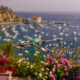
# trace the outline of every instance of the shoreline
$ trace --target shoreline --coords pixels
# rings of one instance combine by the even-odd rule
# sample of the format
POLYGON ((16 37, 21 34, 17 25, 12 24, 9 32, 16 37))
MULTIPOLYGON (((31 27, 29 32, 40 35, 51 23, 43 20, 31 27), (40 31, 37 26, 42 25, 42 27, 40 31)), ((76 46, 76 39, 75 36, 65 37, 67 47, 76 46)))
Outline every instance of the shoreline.
POLYGON ((47 21, 43 21, 39 23, 37 22, 35 23, 31 22, 33 23, 27 22, 23 24, 60 24, 67 25, 71 25, 69 23, 63 22, 59 22, 47 21))
POLYGON ((69 23, 61 22, 57 22, 47 21, 43 21, 40 23, 33 23, 25 22, 27 23, 23 22, 4 22, 0 23, 0 25, 4 25, 13 24, 58 24, 69 25, 69 23))
POLYGON ((13 24, 25 24, 22 22, 2 22, 4 23, 0 23, 0 25, 4 25, 13 24))

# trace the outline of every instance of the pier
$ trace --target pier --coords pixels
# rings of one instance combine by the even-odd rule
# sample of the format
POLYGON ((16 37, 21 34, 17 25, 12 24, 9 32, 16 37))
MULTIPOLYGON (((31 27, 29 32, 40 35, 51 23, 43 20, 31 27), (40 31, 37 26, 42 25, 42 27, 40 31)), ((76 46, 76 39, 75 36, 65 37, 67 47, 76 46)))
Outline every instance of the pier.
POLYGON ((65 25, 69 25, 69 23, 63 22, 58 22, 46 21, 42 21, 39 23, 31 23, 27 22, 24 24, 60 24, 65 25))

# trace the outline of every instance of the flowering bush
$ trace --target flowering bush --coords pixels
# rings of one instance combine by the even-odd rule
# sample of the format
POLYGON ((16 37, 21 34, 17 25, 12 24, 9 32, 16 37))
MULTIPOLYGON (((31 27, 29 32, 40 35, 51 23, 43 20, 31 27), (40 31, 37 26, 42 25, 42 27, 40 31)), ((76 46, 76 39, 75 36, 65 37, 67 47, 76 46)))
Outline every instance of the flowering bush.
MULTIPOLYGON (((71 70, 72 69, 71 60, 66 59, 68 58, 63 58, 65 55, 64 54, 56 55, 57 54, 53 55, 55 54, 51 55, 49 54, 44 58, 46 58, 44 62, 42 62, 42 69, 40 77, 44 80, 61 80, 59 79, 63 80, 67 79, 67 78, 69 75, 69 70, 71 70)), ((69 78, 69 80, 70 80, 70 79, 69 78)))
POLYGON ((29 76, 30 77, 34 79, 35 78, 39 79, 38 78, 36 75, 36 73, 39 73, 41 69, 41 65, 42 64, 38 65, 34 63, 32 63, 28 61, 26 61, 26 58, 22 58, 20 59, 19 59, 17 63, 18 67, 17 69, 18 71, 12 75, 14 76, 21 77, 25 78, 29 76))
POLYGON ((13 64, 14 61, 10 61, 13 59, 11 57, 7 57, 8 51, 7 51, 2 54, 4 55, 0 55, 0 73, 4 73, 8 70, 14 72, 15 72, 18 70, 14 67, 15 63, 13 64))
MULTIPOLYGON (((42 53, 42 51, 36 51, 34 55, 34 61, 32 58, 31 62, 29 61, 28 60, 27 55, 26 58, 22 58, 21 55, 23 54, 18 54, 21 56, 19 57, 11 57, 14 56, 13 49, 9 49, 5 48, 4 50, 7 50, 2 54, 0 56, 0 73, 4 73, 8 70, 13 72, 13 76, 18 77, 22 77, 24 78, 29 77, 35 80, 79 80, 79 76, 80 74, 78 69, 74 68, 73 68, 71 64, 73 64, 72 61, 74 59, 68 59, 64 56, 67 56, 61 52, 57 51, 59 52, 55 52, 51 50, 46 50, 48 51, 46 52, 51 54, 44 55, 42 55, 47 53, 45 52, 46 53, 42 53)), ((9 47, 10 47, 9 45, 11 44, 6 45, 9 47)), ((0 50, 3 50, 3 46, 2 49, 0 50)))
POLYGON ((47 52, 51 54, 43 55, 40 51, 36 51, 34 55, 34 61, 30 62, 28 60, 26 56, 26 58, 22 58, 21 56, 16 58, 11 56, 11 55, 9 56, 8 52, 9 54, 8 50, 1 55, 0 56, 0 73, 4 73, 8 70, 13 72, 13 76, 18 77, 24 77, 22 78, 30 77, 35 80, 35 79, 38 80, 75 80, 79 79, 79 75, 78 77, 79 74, 77 74, 78 70, 74 69, 71 64, 72 64, 72 60, 70 59, 65 58, 66 55, 64 54, 58 53, 60 54, 56 53, 55 54, 49 51, 50 52, 47 52), (42 60, 44 61, 41 61, 42 60))
POLYGON ((37 59, 39 58, 36 56, 39 56, 39 54, 35 56, 37 57, 35 58, 38 58, 32 63, 26 60, 26 58, 23 58, 19 59, 17 63, 18 67, 18 70, 15 74, 14 72, 14 76, 27 77, 29 76, 30 77, 33 79, 37 78, 35 79, 40 80, 72 80, 78 79, 78 75, 77 78, 77 79, 76 78, 75 76, 74 79, 73 78, 72 72, 73 74, 74 69, 71 64, 71 61, 73 60, 69 59, 63 57, 66 55, 62 54, 54 54, 56 55, 52 54, 48 54, 47 56, 44 56, 44 61, 41 61, 37 59), (35 61, 36 61, 37 61, 36 63, 35 61))

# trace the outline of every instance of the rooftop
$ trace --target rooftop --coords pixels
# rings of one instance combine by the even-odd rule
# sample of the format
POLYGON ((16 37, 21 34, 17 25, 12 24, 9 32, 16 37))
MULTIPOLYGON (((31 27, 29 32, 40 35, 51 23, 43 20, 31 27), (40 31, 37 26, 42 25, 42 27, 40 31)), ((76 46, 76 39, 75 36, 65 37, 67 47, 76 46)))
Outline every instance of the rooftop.
POLYGON ((41 16, 32 16, 32 18, 39 18, 41 16))

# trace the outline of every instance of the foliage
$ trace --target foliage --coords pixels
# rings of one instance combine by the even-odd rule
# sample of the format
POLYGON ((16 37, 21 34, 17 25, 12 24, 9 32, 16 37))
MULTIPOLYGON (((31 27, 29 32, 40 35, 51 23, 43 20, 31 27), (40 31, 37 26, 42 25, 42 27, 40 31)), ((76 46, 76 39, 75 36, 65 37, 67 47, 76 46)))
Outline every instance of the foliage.
MULTIPOLYGON (((71 62, 73 60, 69 59, 63 57, 66 55, 62 54, 54 54, 56 55, 52 54, 48 54, 47 56, 44 56, 44 61, 40 61, 39 58, 40 60, 39 55, 41 53, 37 52, 34 56, 35 56, 35 59, 33 63, 30 62, 25 59, 27 58, 20 58, 17 63, 18 67, 17 66, 18 71, 12 75, 15 75, 13 76, 23 77, 24 77, 24 78, 29 76, 30 77, 33 79, 37 78, 35 79, 40 80, 73 80, 72 73, 72 71, 76 70, 72 67, 71 62)), ((75 78, 73 79, 75 80, 75 78)))
POLYGON ((11 22, 24 22, 25 20, 25 19, 19 16, 12 11, 11 8, 6 7, 8 6, 0 6, 0 23, 1 23, 5 22, 3 23, 11 22))
POLYGON ((6 43, 8 44, 0 44, 0 51, 4 52, 2 51, 8 51, 8 52, 7 56, 12 57, 10 56, 15 56, 14 48, 13 43, 12 41, 8 42, 6 43))

